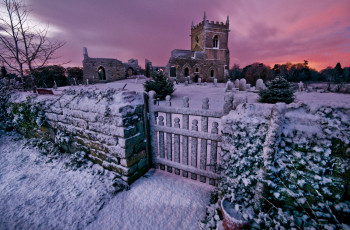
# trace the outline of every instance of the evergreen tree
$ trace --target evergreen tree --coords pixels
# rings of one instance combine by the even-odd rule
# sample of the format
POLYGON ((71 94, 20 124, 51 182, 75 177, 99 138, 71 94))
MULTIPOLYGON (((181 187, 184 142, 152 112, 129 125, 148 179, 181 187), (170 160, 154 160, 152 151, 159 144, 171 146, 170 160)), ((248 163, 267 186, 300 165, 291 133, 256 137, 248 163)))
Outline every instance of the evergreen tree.
POLYGON ((152 90, 156 92, 156 97, 161 99, 162 101, 168 95, 170 95, 175 91, 174 86, 175 85, 171 82, 169 80, 165 75, 163 71, 159 71, 155 73, 154 73, 152 77, 154 79, 145 82, 144 87, 146 92, 152 91, 152 90))
POLYGON ((278 76, 273 80, 269 83, 267 83, 267 89, 265 90, 261 90, 259 93, 260 98, 260 102, 265 103, 271 103, 284 102, 288 104, 294 101, 294 91, 291 86, 291 85, 287 80, 280 76, 278 76))

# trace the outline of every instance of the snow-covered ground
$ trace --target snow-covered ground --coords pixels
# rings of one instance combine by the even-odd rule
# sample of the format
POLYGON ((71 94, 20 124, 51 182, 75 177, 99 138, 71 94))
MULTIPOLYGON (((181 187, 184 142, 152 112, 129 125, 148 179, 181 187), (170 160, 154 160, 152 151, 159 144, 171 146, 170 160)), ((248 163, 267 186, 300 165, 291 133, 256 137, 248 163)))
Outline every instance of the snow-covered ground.
POLYGON ((0 229, 129 229, 198 229, 198 222, 205 213, 205 208, 208 203, 212 187, 204 185, 163 172, 151 171, 132 185, 129 190, 117 193, 120 189, 120 186, 113 187, 113 173, 104 170, 99 166, 88 162, 81 167, 72 166, 72 155, 64 154, 43 154, 23 137, 14 133, 6 133, 0 132, 0 229))
MULTIPOLYGON (((188 96, 189 98, 190 107, 195 108, 201 108, 202 104, 202 99, 206 97, 210 99, 209 105, 211 110, 222 110, 224 105, 225 87, 225 83, 218 83, 217 87, 213 87, 213 83, 201 84, 201 85, 193 83, 189 85, 179 84, 175 84, 175 91, 172 96, 172 106, 177 107, 182 107, 182 100, 184 96, 188 96)), ((295 102, 303 102, 309 104, 313 104, 315 103, 323 105, 328 105, 328 104, 344 106, 345 105, 349 106, 350 102, 350 94, 334 93, 321 93, 313 92, 309 93, 305 92, 295 92, 296 99, 295 102)), ((123 88, 138 92, 144 92, 144 88, 143 85, 146 79, 140 79, 136 81, 136 79, 127 79, 108 83, 102 83, 88 86, 92 88, 123 88)), ((239 94, 245 94, 247 97, 248 103, 257 103, 259 97, 257 93, 249 92, 236 92, 239 94)), ((62 87, 58 90, 62 90, 70 87, 62 87)), ((87 86, 78 86, 82 88, 87 86)), ((58 95, 61 92, 57 91, 58 95)))

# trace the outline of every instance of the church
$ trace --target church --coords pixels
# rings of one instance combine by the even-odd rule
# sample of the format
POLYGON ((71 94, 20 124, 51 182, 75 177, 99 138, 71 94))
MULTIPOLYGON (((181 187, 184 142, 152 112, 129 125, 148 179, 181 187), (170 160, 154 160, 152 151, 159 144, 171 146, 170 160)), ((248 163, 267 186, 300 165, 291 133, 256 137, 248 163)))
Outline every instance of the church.
POLYGON ((228 79, 229 59, 228 39, 229 27, 229 17, 227 17, 226 23, 215 21, 217 22, 207 20, 206 13, 204 12, 203 21, 196 25, 194 25, 192 21, 191 30, 191 50, 186 50, 176 49, 171 52, 171 56, 165 70, 166 73, 169 77, 181 82, 189 77, 192 82, 198 82, 199 78, 203 82, 213 82, 215 78, 219 82, 223 82, 228 79))

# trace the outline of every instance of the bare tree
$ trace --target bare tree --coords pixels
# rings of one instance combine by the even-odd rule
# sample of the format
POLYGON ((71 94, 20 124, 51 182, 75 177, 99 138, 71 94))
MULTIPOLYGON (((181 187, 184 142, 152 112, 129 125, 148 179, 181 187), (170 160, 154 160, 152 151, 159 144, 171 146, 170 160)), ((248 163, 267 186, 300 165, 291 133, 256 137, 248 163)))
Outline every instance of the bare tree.
POLYGON ((20 74, 21 77, 23 77, 23 65, 25 61, 21 54, 20 49, 21 39, 18 27, 19 23, 16 17, 16 5, 17 3, 10 0, 3 0, 3 4, 5 7, 6 12, 0 12, 5 15, 0 17, 0 58, 10 69, 15 71, 20 74))
POLYGON ((1 17, 0 26, 0 31, 4 31, 5 33, 0 34, 0 49, 4 54, 0 55, 0 57, 11 69, 17 71, 23 78, 23 63, 28 68, 31 76, 33 75, 33 69, 41 67, 48 63, 51 60, 56 58, 54 55, 57 50, 63 46, 66 42, 49 40, 47 36, 48 30, 47 26, 42 29, 38 29, 38 26, 30 23, 28 18, 31 11, 19 0, 2 0, 7 12, 7 17, 1 17), (12 60, 15 60, 16 65, 14 65, 12 60))

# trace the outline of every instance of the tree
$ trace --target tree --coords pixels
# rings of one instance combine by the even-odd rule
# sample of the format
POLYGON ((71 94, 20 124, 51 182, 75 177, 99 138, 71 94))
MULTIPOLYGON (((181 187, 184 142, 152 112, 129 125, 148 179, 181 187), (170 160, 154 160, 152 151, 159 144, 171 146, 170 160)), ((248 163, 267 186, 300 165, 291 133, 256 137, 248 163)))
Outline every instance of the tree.
POLYGON ((280 76, 278 76, 273 80, 269 83, 267 83, 267 89, 265 90, 261 90, 259 93, 260 98, 260 102, 265 103, 271 103, 284 102, 288 104, 294 101, 294 90, 293 90, 291 85, 287 80, 280 76))
POLYGON ((7 76, 7 71, 5 67, 6 66, 2 66, 1 69, 1 78, 3 78, 7 76))
POLYGON ((273 79, 272 71, 271 71, 270 67, 265 65, 262 63, 254 63, 252 64, 247 66, 243 68, 242 75, 246 80, 247 82, 255 86, 257 79, 263 79, 263 81, 267 81, 273 79))
POLYGON ((237 79, 240 79, 241 78, 242 70, 238 64, 234 64, 234 66, 230 69, 229 73, 230 77, 230 80, 233 81, 237 79))
POLYGON ((40 29, 35 25, 30 24, 28 17, 30 12, 21 0, 2 0, 2 5, 4 5, 6 12, 6 17, 2 16, 0 19, 0 28, 3 33, 0 33, 0 58, 10 69, 15 71, 20 74, 20 77, 23 78, 23 74, 24 64, 28 67, 30 75, 33 76, 33 72, 35 68, 39 68, 47 64, 50 60, 55 59, 54 55, 57 50, 63 46, 66 42, 56 41, 52 41, 47 38, 48 28, 40 29))
POLYGON ((56 82, 57 86, 66 86, 68 82, 66 77, 65 74, 65 68, 61 66, 55 65, 51 65, 53 66, 46 66, 38 68, 36 68, 33 72, 34 77, 36 86, 46 88, 51 88, 54 86, 54 82, 56 82))
POLYGON ((160 98, 162 101, 168 95, 170 95, 175 91, 174 86, 175 85, 171 82, 169 80, 166 76, 163 71, 157 71, 152 75, 153 80, 149 80, 145 82, 144 87, 146 92, 148 92, 152 90, 156 92, 156 97, 160 98))
POLYGON ((71 84, 75 81, 72 79, 75 79, 78 84, 82 84, 83 82, 83 71, 81 67, 69 67, 66 69, 68 80, 71 84))

